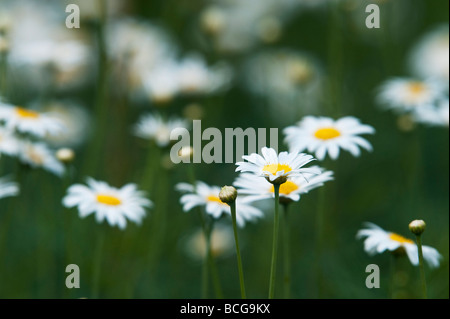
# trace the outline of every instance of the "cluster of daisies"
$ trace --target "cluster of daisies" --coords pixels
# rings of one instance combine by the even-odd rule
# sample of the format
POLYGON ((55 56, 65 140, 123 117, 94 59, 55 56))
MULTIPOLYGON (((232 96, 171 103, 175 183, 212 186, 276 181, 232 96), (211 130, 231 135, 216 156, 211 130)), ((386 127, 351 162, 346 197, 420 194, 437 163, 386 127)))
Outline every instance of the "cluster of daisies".
POLYGON ((59 176, 63 175, 65 168, 63 164, 57 157, 56 152, 49 147, 45 141, 46 137, 60 134, 64 131, 64 127, 63 123, 49 113, 36 111, 22 107, 9 104, 4 102, 0 102, 0 156, 5 156, 16 157, 21 164, 34 168, 41 168, 59 176))
MULTIPOLYGON (((408 77, 398 77, 389 79, 379 87, 377 99, 380 105, 394 111, 401 116, 399 119, 408 119, 413 123, 423 123, 427 125, 449 127, 449 31, 448 26, 441 26, 424 35, 415 45, 410 52, 409 63, 409 68, 412 76, 408 77)), ((403 125, 401 127, 408 129, 411 125, 407 126, 403 125)), ((405 121, 399 121, 399 123, 405 123, 405 121)))

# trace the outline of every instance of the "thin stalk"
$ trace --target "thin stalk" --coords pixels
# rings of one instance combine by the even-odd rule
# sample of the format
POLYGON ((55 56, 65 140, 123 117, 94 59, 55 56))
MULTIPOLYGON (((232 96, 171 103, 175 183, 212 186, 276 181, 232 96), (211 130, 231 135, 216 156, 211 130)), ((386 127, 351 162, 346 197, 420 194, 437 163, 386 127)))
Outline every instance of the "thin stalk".
POLYGON ((97 235, 97 239, 96 246, 94 251, 94 255, 93 274, 92 289, 91 294, 93 299, 95 299, 99 297, 99 292, 101 269, 101 265, 104 245, 105 229, 104 229, 101 224, 100 227, 99 231, 97 235))
POLYGON ((288 204, 283 204, 283 244, 284 266, 284 282, 283 280, 284 286, 284 296, 286 299, 290 299, 291 285, 291 275, 290 246, 289 242, 290 240, 290 236, 288 218, 288 204))
POLYGON ((241 257, 240 252, 238 237, 237 231, 236 214, 236 203, 234 202, 230 204, 232 220, 233 227, 235 240, 237 257, 238 264, 239 278, 240 283, 241 297, 242 299, 246 299, 245 285, 244 280, 243 270, 241 257))
POLYGON ((276 266, 277 257, 278 243, 279 218, 279 196, 280 184, 274 184, 275 202, 275 211, 274 218, 273 237, 272 255, 271 266, 270 276, 269 293, 269 299, 274 299, 275 288, 276 266))
POLYGON ((0 52, 0 98, 5 98, 7 94, 7 74, 8 70, 7 65, 7 56, 8 56, 7 52, 0 52))
POLYGON ((423 299, 427 299, 427 288, 425 275, 424 266, 423 252, 422 249, 421 236, 419 235, 420 236, 416 236, 417 245, 418 247, 419 262, 421 281, 422 289, 423 299))

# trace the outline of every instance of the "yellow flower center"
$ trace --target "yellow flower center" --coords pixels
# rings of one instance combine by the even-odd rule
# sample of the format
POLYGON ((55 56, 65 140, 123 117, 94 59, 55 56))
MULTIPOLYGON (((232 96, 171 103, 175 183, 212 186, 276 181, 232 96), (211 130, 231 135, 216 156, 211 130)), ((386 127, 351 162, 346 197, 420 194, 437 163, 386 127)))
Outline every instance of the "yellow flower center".
MULTIPOLYGON (((288 195, 293 192, 299 189, 300 188, 298 185, 291 181, 288 181, 280 185, 280 188, 279 193, 284 195, 288 195)), ((274 190, 274 186, 271 187, 271 191, 273 194, 274 190)))
POLYGON ((118 198, 114 196, 102 194, 98 194, 97 196, 97 200, 98 202, 103 204, 112 206, 116 206, 121 204, 121 200, 118 198))
POLYGON ((324 140, 332 139, 340 136, 341 134, 339 131, 334 128, 330 127, 328 128, 322 128, 316 131, 314 135, 316 138, 324 140))
POLYGON ((224 205, 228 205, 224 203, 223 203, 218 196, 214 195, 211 195, 207 197, 207 201, 210 202, 214 202, 224 205))
POLYGON ((28 110, 24 108, 18 107, 15 108, 16 112, 19 117, 31 119, 36 119, 39 117, 39 113, 34 111, 28 110))
POLYGON ((284 171, 286 173, 290 171, 292 171, 292 169, 289 165, 283 164, 268 164, 263 167, 263 171, 269 172, 270 173, 274 175, 276 175, 276 173, 280 171, 284 171))
POLYGON ((422 94, 426 89, 425 85, 423 83, 419 82, 411 82, 409 85, 409 89, 411 93, 415 96, 422 94))
POLYGON ((389 238, 394 241, 398 242, 402 244, 408 243, 409 244, 414 244, 414 242, 413 241, 402 236, 394 233, 390 233, 389 238))

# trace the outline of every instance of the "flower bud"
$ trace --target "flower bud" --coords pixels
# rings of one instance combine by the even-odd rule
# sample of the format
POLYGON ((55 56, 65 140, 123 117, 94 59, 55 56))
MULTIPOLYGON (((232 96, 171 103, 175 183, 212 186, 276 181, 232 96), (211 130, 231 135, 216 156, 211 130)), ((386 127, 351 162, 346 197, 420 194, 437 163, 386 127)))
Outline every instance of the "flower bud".
POLYGON ((414 220, 409 224, 409 228, 411 232, 417 236, 420 236, 424 231, 426 227, 426 225, 424 221, 422 220, 414 220))
POLYGON ((219 197, 222 202, 225 203, 229 204, 234 203, 237 197, 237 190, 232 186, 223 186, 219 194, 219 197))
POLYGON ((69 163, 73 161, 75 157, 75 154, 73 150, 69 148, 62 148, 58 150, 57 149, 56 155, 57 159, 62 162, 65 163, 69 163))

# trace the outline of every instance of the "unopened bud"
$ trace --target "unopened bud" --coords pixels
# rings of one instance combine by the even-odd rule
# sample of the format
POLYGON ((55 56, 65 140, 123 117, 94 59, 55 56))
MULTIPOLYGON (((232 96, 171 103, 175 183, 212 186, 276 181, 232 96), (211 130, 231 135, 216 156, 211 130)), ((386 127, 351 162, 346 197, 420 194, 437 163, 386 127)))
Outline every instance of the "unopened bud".
POLYGON ((56 152, 56 156, 58 160, 64 163, 69 163, 73 161, 75 157, 75 154, 73 150, 69 148, 61 148, 56 152))
POLYGON ((219 194, 219 197, 222 202, 225 203, 229 204, 234 203, 237 197, 237 190, 232 186, 223 186, 219 194))
POLYGON ((426 223, 422 220, 414 220, 409 224, 409 228, 411 232, 417 236, 420 236, 424 231, 426 227, 426 223))

